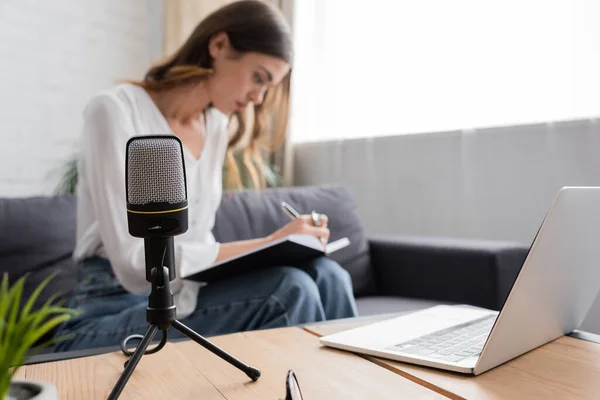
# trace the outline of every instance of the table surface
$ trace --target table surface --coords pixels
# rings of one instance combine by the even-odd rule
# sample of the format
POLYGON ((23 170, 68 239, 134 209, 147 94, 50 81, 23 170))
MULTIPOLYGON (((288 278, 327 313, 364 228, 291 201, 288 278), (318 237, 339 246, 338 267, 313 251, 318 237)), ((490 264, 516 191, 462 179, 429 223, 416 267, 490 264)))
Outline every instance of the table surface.
MULTIPOLYGON (((368 356, 363 357, 373 362, 421 385, 450 398, 465 399, 598 399, 600 391, 600 344, 567 336, 555 340, 478 376, 465 375, 368 356)), ((325 324, 304 327, 319 337, 364 325, 370 322, 358 320, 335 324, 325 324)))
MULTIPOLYGON (((291 369, 295 372, 305 399, 439 399, 445 397, 437 393, 376 364, 350 353, 323 347, 319 344, 317 336, 298 327, 292 327, 232 334, 210 338, 210 341, 246 363, 261 369, 262 374, 258 381, 252 382, 245 374, 194 342, 188 341, 169 343, 156 354, 143 356, 121 395, 121 399, 173 398, 178 399, 285 399, 285 379, 287 371, 291 369)), ((38 380, 55 383, 61 399, 106 399, 123 370, 123 363, 127 358, 118 351, 106 354, 24 366, 17 371, 16 378, 38 380)))
MULTIPOLYGON (((186 340, 168 343, 160 352, 142 358, 120 398, 154 398, 259 399, 283 399, 285 395, 285 377, 288 370, 293 369, 297 376, 305 399, 371 399, 403 398, 420 399, 453 398, 502 399, 545 399, 549 398, 576 399, 597 398, 600 390, 600 344, 594 342, 599 336, 585 333, 572 335, 586 340, 565 336, 476 377, 458 374, 327 348, 319 344, 318 337, 396 316, 397 313, 333 321, 302 327, 294 327, 239 333, 208 338, 214 343, 244 362, 261 369, 262 377, 254 383, 243 373, 194 342, 186 340)), ((60 353, 42 356, 17 371, 16 379, 30 379, 56 383, 61 399, 105 399, 123 370, 123 363, 127 358, 114 347, 81 352, 60 353), (61 356, 67 360, 51 361, 61 356), (104 354, 88 355, 101 350, 104 354)))

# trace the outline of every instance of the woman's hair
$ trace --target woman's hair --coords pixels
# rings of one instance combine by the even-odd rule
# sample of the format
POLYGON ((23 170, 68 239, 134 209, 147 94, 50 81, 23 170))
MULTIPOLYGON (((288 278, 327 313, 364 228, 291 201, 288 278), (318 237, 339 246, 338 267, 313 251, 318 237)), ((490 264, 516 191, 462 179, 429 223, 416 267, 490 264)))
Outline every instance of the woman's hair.
MULTIPOLYGON (((202 20, 182 46, 172 55, 150 68, 142 82, 133 82, 149 90, 158 91, 206 79, 212 74, 212 60, 208 47, 210 38, 216 34, 223 32, 227 33, 232 48, 239 53, 255 52, 279 58, 292 64, 292 43, 288 25, 282 14, 272 6, 260 0, 243 0, 234 2, 217 10, 202 20)), ((289 110, 289 93, 291 73, 288 73, 281 83, 269 89, 264 98, 263 103, 244 113, 236 112, 232 115, 231 126, 234 130, 229 139, 226 158, 227 164, 226 187, 240 188, 242 184, 234 152, 239 144, 243 145, 242 156, 243 161, 255 188, 265 187, 264 163, 261 152, 262 148, 273 151, 280 145, 285 135, 289 110)))

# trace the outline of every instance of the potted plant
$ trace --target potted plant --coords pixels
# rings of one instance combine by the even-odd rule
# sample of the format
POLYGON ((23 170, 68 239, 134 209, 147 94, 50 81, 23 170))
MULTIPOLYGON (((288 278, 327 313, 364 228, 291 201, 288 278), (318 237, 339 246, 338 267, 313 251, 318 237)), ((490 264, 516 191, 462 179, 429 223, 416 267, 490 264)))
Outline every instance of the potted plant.
POLYGON ((8 275, 4 273, 0 287, 0 399, 17 400, 53 400, 58 398, 56 386, 46 383, 26 380, 22 381, 11 380, 15 373, 29 357, 43 348, 65 338, 54 338, 42 343, 37 343, 53 329, 77 313, 73 310, 61 307, 55 303, 56 296, 52 297, 40 307, 35 308, 35 303, 41 292, 53 277, 53 274, 46 278, 35 290, 25 304, 21 308, 21 301, 26 276, 21 277, 16 283, 9 288, 8 275))

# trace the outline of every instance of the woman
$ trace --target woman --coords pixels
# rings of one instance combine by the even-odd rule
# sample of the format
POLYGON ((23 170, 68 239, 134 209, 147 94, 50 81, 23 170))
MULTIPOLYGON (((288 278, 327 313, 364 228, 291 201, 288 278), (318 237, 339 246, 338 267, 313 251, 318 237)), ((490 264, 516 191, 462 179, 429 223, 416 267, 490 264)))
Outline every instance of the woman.
POLYGON ((77 240, 74 259, 82 264, 82 276, 71 306, 79 309, 83 314, 65 324, 56 335, 73 334, 70 339, 56 345, 57 351, 116 345, 129 334, 142 333, 148 328, 145 313, 150 283, 146 282, 143 241, 129 235, 125 210, 125 150, 127 140, 134 135, 155 134, 174 134, 183 142, 186 169, 189 209, 189 230, 175 239, 177 278, 171 284, 179 320, 202 335, 210 335, 290 325, 357 315, 349 274, 336 263, 324 257, 304 265, 264 269, 245 276, 238 276, 202 287, 197 282, 182 280, 180 276, 202 270, 214 263, 290 234, 305 233, 327 240, 329 233, 326 216, 320 226, 312 225, 310 216, 302 215, 265 238, 227 243, 216 243, 211 233, 222 193, 222 167, 227 156, 231 181, 239 181, 231 153, 233 146, 245 139, 247 151, 260 166, 257 148, 264 135, 264 114, 277 104, 286 112, 292 56, 289 28, 277 10, 260 1, 240 1, 221 8, 202 21, 184 44, 171 58, 149 69, 143 81, 119 85, 96 96, 86 107, 79 165, 77 240), (243 137, 246 126, 242 113, 254 109, 255 121, 249 140, 243 137), (229 141, 229 115, 238 129, 229 141))

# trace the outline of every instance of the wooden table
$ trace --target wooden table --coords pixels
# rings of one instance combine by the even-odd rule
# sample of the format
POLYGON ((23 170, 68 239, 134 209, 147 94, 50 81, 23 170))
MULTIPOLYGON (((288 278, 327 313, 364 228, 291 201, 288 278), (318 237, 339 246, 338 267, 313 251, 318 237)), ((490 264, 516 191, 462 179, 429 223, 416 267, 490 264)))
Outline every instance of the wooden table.
MULTIPOLYGON (((254 383, 243 373, 195 343, 188 341, 167 344, 164 349, 153 355, 144 356, 121 394, 121 399, 272 399, 283 399, 285 395, 285 379, 288 369, 293 369, 296 374, 305 399, 439 399, 445 397, 433 391, 363 358, 350 353, 322 347, 318 341, 318 337, 300 328, 294 327, 233 334, 210 338, 212 342, 249 364, 261 369, 263 375, 254 383)), ((33 379, 56 383, 61 399, 106 399, 122 371, 126 357, 118 352, 93 356, 24 366, 16 374, 17 379, 33 379)))
MULTIPOLYGON (((155 355, 144 356, 131 377, 120 398, 133 399, 170 398, 177 399, 283 399, 285 395, 285 375, 290 368, 295 371, 306 400, 317 399, 444 399, 600 399, 600 344, 565 336, 476 377, 468 376, 367 356, 362 356, 321 346, 318 337, 391 317, 391 315, 350 320, 334 321, 302 328, 295 327, 240 333, 210 338, 212 342, 249 364, 261 369, 263 375, 254 383, 243 373, 190 340, 170 344, 155 355)), ((118 351, 105 354, 25 366, 17 372, 17 378, 33 379, 56 383, 61 399, 105 399, 121 374, 126 357, 118 351)))
MULTIPOLYGON (((368 360, 449 398, 458 399, 600 399, 600 344, 565 336, 475 377, 397 362, 369 356, 363 356, 368 360)), ((325 324, 304 328, 318 336, 336 333, 348 329, 364 325, 364 321, 359 320, 340 324, 325 324)), ((375 322, 370 319, 367 323, 375 322)))

